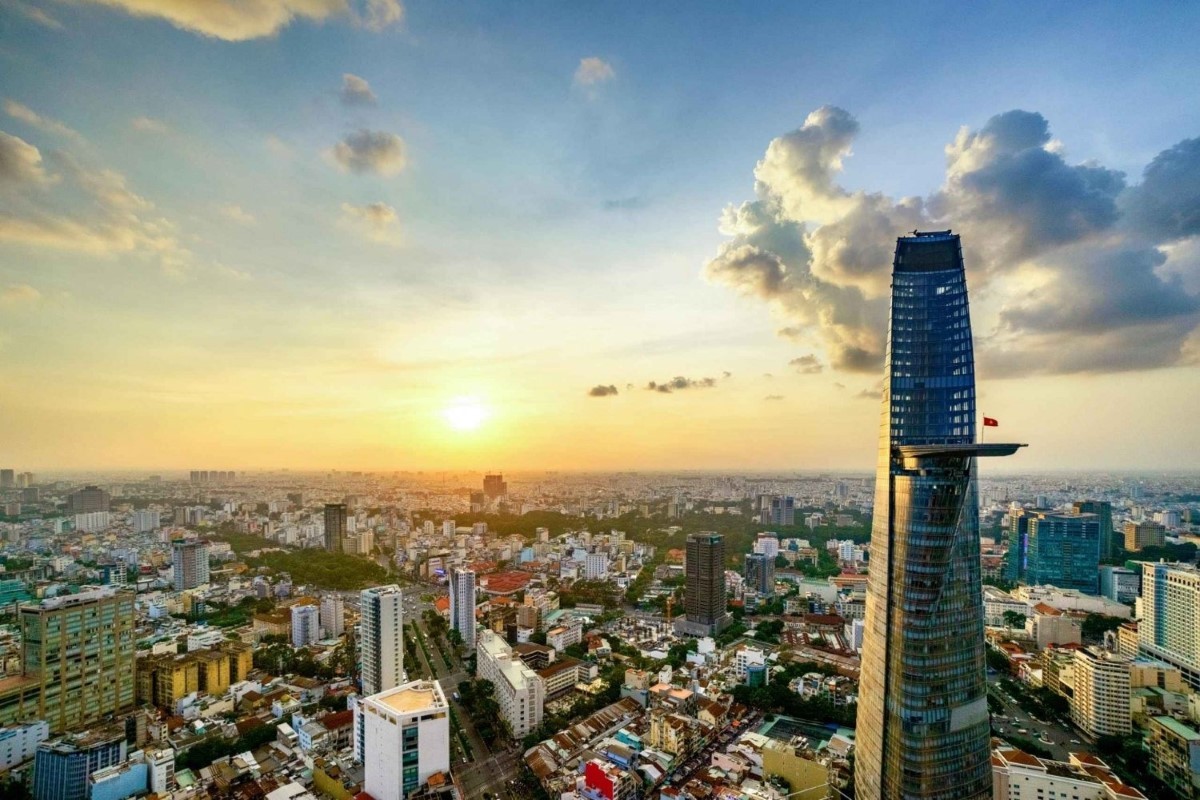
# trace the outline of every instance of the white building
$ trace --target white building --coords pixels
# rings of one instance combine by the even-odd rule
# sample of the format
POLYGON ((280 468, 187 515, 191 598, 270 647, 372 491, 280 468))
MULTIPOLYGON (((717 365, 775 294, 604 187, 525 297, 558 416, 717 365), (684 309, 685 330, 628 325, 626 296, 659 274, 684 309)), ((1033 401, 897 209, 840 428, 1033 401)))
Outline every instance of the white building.
POLYGON ((296 605, 291 607, 291 630, 293 647, 305 647, 320 640, 319 606, 313 605, 296 605))
POLYGON ((360 595, 359 647, 362 666, 361 680, 364 695, 373 695, 396 687, 404 683, 403 662, 403 622, 402 618, 403 596, 401 589, 395 584, 364 589, 360 595))
POLYGON ((210 581, 207 541, 180 539, 172 542, 172 556, 174 587, 177 592, 205 585, 210 581))
POLYGON ((778 536, 773 533, 761 533, 757 536, 754 548, 754 552, 763 554, 772 559, 778 556, 780 548, 778 536))
POLYGON ((1094 647, 1087 647, 1075 651, 1074 671, 1074 692, 1070 706, 1072 722, 1093 738, 1110 734, 1125 735, 1131 733, 1131 670, 1132 662, 1129 658, 1094 647))
POLYGON ((1038 758, 1015 748, 997 748, 992 755, 993 783, 992 800, 1123 800, 1144 800, 1145 796, 1138 790, 1123 784, 1104 762, 1094 756, 1081 753, 1071 753, 1069 762, 1057 762, 1038 758))
POLYGON ((456 568, 451 570, 449 588, 450 612, 450 627, 460 632, 465 647, 474 650, 476 645, 476 575, 474 571, 466 568, 456 568))
POLYGON ((188 652, 210 649, 215 647, 226 640, 225 632, 219 628, 201 628, 193 632, 189 633, 187 640, 187 648, 188 652))
POLYGON ((105 511, 95 511, 75 515, 74 520, 74 527, 77 531, 93 533, 104 531, 110 526, 112 517, 111 512, 105 511))
POLYGON ((175 787, 175 751, 171 748, 165 748, 160 750, 150 750, 147 754, 147 762, 149 769, 149 790, 162 796, 169 794, 175 787))
POLYGON ((34 758, 39 743, 49 738, 49 730, 47 721, 40 720, 27 723, 0 728, 0 773, 34 758))
POLYGON ((746 646, 742 646, 737 651, 734 656, 733 664, 734 672, 739 681, 746 681, 748 668, 752 666, 765 666, 766 662, 766 654, 761 650, 757 648, 746 646))
POLYGON ((562 625, 547 631, 547 645, 560 652, 572 645, 582 642, 582 623, 578 620, 571 620, 562 625))
POLYGON ((586 580, 604 580, 608 577, 609 561, 608 554, 604 552, 586 553, 584 570, 586 580))
POLYGON ((1004 625, 1004 612, 1011 612, 1028 617, 1031 613, 1030 603, 1014 597, 1007 592, 992 586, 983 586, 985 625, 993 627, 998 627, 1004 625))
POLYGON ((159 511, 144 509, 135 511, 131 518, 131 525, 135 533, 143 533, 155 530, 161 526, 161 515, 159 511))
POLYGON ((436 774, 448 772, 450 767, 450 739, 449 708, 443 690, 436 681, 415 681, 359 700, 355 710, 355 753, 364 763, 364 791, 377 800, 402 800, 436 774))
POLYGON ((447 520, 444 520, 442 524, 442 533, 444 537, 455 537, 457 527, 455 521, 451 519, 447 520))
POLYGON ((1012 593, 1016 599, 1025 601, 1031 605, 1042 603, 1064 611, 1075 611, 1115 616, 1128 619, 1132 617, 1132 611, 1128 606, 1096 595, 1090 595, 1071 589, 1064 589, 1048 585, 1040 586, 1018 586, 1012 593))
POLYGON ((1179 668, 1187 682, 1195 689, 1200 689, 1200 629, 1197 622, 1200 618, 1200 572, 1194 565, 1142 562, 1141 597, 1137 600, 1139 649, 1179 668))
POLYGON ((321 599, 320 612, 320 626, 323 632, 323 636, 327 638, 340 638, 344 633, 344 601, 340 595, 327 595, 321 599))
POLYGON ((501 716, 508 724, 514 737, 519 739, 540 726, 542 721, 545 689, 542 679, 519 658, 513 655, 512 650, 504 640, 490 630, 484 629, 479 632, 477 650, 477 674, 480 679, 491 681, 495 688, 495 698, 500 708, 501 716))

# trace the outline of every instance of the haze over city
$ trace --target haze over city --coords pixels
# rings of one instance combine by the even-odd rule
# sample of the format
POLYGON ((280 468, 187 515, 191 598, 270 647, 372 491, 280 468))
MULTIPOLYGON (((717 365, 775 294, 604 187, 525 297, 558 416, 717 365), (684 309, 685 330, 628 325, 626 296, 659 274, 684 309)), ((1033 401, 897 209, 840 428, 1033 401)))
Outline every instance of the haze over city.
POLYGON ((29 470, 239 468, 411 470, 554 469, 870 470, 874 463, 894 239, 918 227, 962 233, 976 343, 980 412, 999 420, 1004 439, 1037 444, 993 470, 1191 469, 1200 439, 1192 417, 1200 347, 1199 130, 1193 42, 1197 9, 1180 4, 1133 16, 1126 7, 1011 4, 963 13, 957 4, 867 8, 694 6, 684 11, 631 6, 429 5, 394 0, 242 3, 7 2, 0 5, 0 438, 7 461, 29 470))

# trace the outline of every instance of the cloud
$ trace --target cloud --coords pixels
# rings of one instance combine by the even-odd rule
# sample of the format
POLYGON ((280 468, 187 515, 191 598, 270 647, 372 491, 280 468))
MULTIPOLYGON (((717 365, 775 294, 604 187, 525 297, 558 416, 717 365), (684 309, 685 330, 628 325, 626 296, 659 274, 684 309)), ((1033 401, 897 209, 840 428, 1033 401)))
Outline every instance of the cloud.
POLYGON ((698 379, 691 379, 681 376, 677 376, 667 381, 663 382, 652 381, 647 384, 646 389, 660 393, 670 393, 681 390, 697 388, 713 388, 717 382, 715 378, 709 377, 698 379))
POLYGON ((718 229, 728 237, 704 267, 704 278, 768 306, 780 322, 779 335, 821 350, 834 371, 879 372, 886 343, 891 263, 896 237, 911 230, 952 227, 962 238, 971 289, 992 301, 974 314, 977 361, 992 374, 1091 372, 1150 368, 1190 362, 1198 354, 1200 260, 1164 257, 1200 237, 1200 139, 1188 139, 1160 153, 1145 170, 1141 184, 1128 187, 1123 174, 1094 163, 1072 164, 1042 114, 1018 110, 997 114, 978 129, 961 128, 946 148, 946 174, 940 186, 927 195, 892 199, 878 192, 845 190, 837 180, 860 126, 848 112, 828 105, 811 113, 799 128, 772 141, 754 170, 754 200, 724 208, 718 229))
POLYGON ((42 298, 41 292, 29 284, 11 284, 0 291, 0 306, 8 307, 33 305, 39 302, 42 298))
POLYGON ((238 205, 234 204, 228 204, 223 206, 219 209, 221 214, 228 219, 242 225, 254 225, 257 221, 254 215, 246 211, 238 205))
POLYGON ((785 399, 785 396, 781 395, 768 395, 763 398, 766 401, 780 401, 785 399))
POLYGON ((374 242, 393 245, 400 245, 399 218, 394 208, 382 202, 377 202, 361 206, 345 203, 341 205, 342 215, 339 223, 343 228, 357 233, 374 242))
POLYGON ((274 35, 297 19, 319 22, 343 16, 369 30, 381 31, 401 21, 404 7, 396 0, 364 0, 356 4, 348 0, 206 0, 200 3, 193 0, 83 0, 92 3, 122 10, 134 16, 162 19, 180 29, 227 41, 244 41, 274 35))
POLYGON ((576 85, 590 87, 614 79, 616 74, 611 64, 598 57, 582 58, 574 74, 574 81, 576 85))
POLYGON ((133 130, 144 133, 163 134, 170 132, 170 127, 163 121, 155 118, 144 116, 139 116, 132 119, 130 124, 133 130))
POLYGON ((823 365, 817 356, 810 354, 789 360, 789 366, 793 367, 801 374, 817 374, 823 371, 823 365))
POLYGON ((63 26, 58 20, 51 16, 43 10, 28 4, 22 0, 10 0, 6 5, 12 8, 30 20, 49 28, 56 30, 61 30, 63 26))
POLYGON ((341 170, 361 174, 372 173, 385 176, 391 176, 403 170, 407 163, 405 145, 402 139, 393 133, 363 129, 349 135, 335 146, 329 153, 341 170))
POLYGON ((341 102, 348 106, 372 106, 376 104, 377 98, 366 80, 350 73, 345 73, 343 77, 342 87, 340 91, 341 102))
POLYGON ((619 393, 617 387, 614 385, 597 385, 588 390, 588 397, 603 397, 614 396, 619 393))
POLYGON ((76 144, 81 144, 85 142, 84 137, 78 132, 59 121, 41 115, 24 105, 12 100, 6 100, 4 104, 5 113, 11 117, 45 132, 71 141, 76 144))
POLYGON ((42 156, 38 148, 18 137, 0 131, 0 184, 13 184, 46 183, 49 179, 44 169, 42 156))
POLYGON ((732 377, 732 373, 729 371, 723 371, 721 376, 725 379, 728 379, 732 377))
POLYGON ((878 400, 882 398, 883 385, 882 380, 873 386, 868 388, 864 388, 853 396, 857 399, 878 400))

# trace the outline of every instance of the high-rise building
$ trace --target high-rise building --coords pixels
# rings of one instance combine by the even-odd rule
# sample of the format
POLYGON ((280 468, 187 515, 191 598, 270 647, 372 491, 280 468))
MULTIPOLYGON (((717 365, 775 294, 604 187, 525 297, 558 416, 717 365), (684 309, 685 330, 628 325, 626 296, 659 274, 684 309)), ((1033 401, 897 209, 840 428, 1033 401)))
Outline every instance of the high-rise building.
POLYGON ((82 733, 42 743, 35 754, 33 790, 34 800, 85 800, 88 796, 88 778, 96 771, 122 763, 126 759, 127 745, 123 730, 107 729, 101 731, 82 733))
POLYGON ((769 525, 793 525, 795 521, 794 514, 795 499, 791 496, 763 494, 758 496, 758 508, 757 519, 760 524, 769 525))
POLYGON ((754 546, 754 552, 763 554, 773 561, 779 554, 779 539, 776 533, 769 532, 758 533, 754 546))
POLYGON ((142 509, 134 512, 131 518, 131 525, 135 533, 140 533, 149 532, 155 530, 161 526, 161 513, 156 510, 142 509))
POLYGON ((474 652, 476 644, 476 576, 475 571, 465 568, 451 569, 449 587, 450 613, 450 627, 460 632, 465 647, 474 652))
POLYGON ((172 556, 174 583, 177 592, 198 587, 209 582, 208 542, 204 540, 181 539, 172 541, 172 556))
POLYGON ((483 491, 489 500, 494 500, 504 498, 507 494, 507 483, 505 482, 502 474, 488 474, 484 476, 483 487, 483 491))
POLYGON ((897 242, 892 277, 891 318, 882 399, 880 439, 861 672, 856 770, 857 797, 878 800, 987 800, 991 797, 990 726, 987 707, 976 471, 976 457, 1010 455, 1018 444, 976 444, 973 353, 966 284, 959 237, 946 231, 902 237, 897 242))
POLYGON ((584 561, 584 577, 588 580, 603 580, 607 578, 609 566, 609 558, 607 552, 593 552, 586 554, 584 561))
POLYGON ((1177 797, 1192 800, 1200 800, 1200 732, 1169 716, 1156 716, 1149 719, 1147 743, 1150 754, 1149 771, 1174 791, 1177 797))
POLYGON ((363 791, 376 800, 401 800, 411 795, 433 775, 450 772, 450 741, 449 706, 440 684, 435 681, 415 681, 360 699, 355 710, 355 754, 364 765, 363 791))
POLYGON ((545 685, 542 678, 520 658, 514 654, 507 642, 488 628, 478 632, 477 657, 477 674, 480 679, 490 681, 494 687, 494 697, 499 706, 502 719, 507 723, 514 738, 520 739, 541 725, 544 711, 545 685))
POLYGON ((360 651, 362 691, 364 695, 373 695, 396 687, 404 683, 403 660, 403 591, 395 584, 364 589, 360 595, 360 619, 358 640, 360 651))
POLYGON ((326 551, 339 553, 343 551, 343 543, 347 530, 347 508, 345 504, 325 504, 324 509, 324 538, 326 551))
POLYGON ((110 496, 108 492, 94 485, 90 485, 68 494, 68 506, 67 510, 69 514, 80 514, 92 512, 105 512, 110 511, 110 496))
POLYGON ((1099 593, 1099 564, 1101 557, 1101 529, 1099 515, 1090 513, 1084 514, 1037 513, 1030 518, 1028 530, 1028 566, 1026 580, 1030 585, 1050 585, 1094 595, 1099 593))
POLYGON ((326 638, 338 638, 342 636, 345 630, 344 621, 345 614, 344 607, 344 602, 341 596, 334 594, 322 597, 319 617, 320 625, 326 638))
POLYGON ((319 606, 314 604, 299 604, 291 607, 291 642, 293 647, 305 647, 320 640, 319 606))
POLYGON ((1112 506, 1110 502, 1089 500, 1073 502, 1073 511, 1078 514, 1095 513, 1100 521, 1101 559, 1108 560, 1114 557, 1114 535, 1112 519, 1112 506))
POLYGON ((0 469, 0 488, 10 488, 15 486, 15 471, 12 469, 0 469))
POLYGON ((745 556, 744 571, 745 587, 769 599, 774 597, 774 559, 763 553, 750 553, 745 556))
POLYGON ((19 607, 22 639, 22 670, 24 677, 39 680, 41 689, 35 707, 24 708, 24 717, 46 720, 54 732, 82 727, 133 707, 135 702, 135 630, 134 593, 113 587, 97 587, 19 607))
POLYGON ((1127 521, 1124 527, 1124 547, 1126 551, 1133 552, 1139 551, 1147 547, 1161 547, 1165 545, 1165 529, 1163 525, 1149 520, 1143 521, 1127 521))
POLYGON ((1200 638, 1197 634, 1197 622, 1200 618, 1200 571, 1192 564, 1142 562, 1141 597, 1137 600, 1138 636, 1140 650, 1179 668, 1185 680, 1196 690, 1200 690, 1200 638))
POLYGON ((1140 593, 1141 572, 1118 566, 1106 565, 1100 568, 1100 595, 1108 599, 1122 603, 1128 603, 1135 602, 1140 593))
POLYGON ((696 635, 709 635, 721 631, 730 624, 731 619, 726 609, 725 564, 725 545, 722 535, 710 532, 688 534, 685 555, 685 616, 677 621, 677 628, 684 632, 696 635))
POLYGON ((1073 694, 1070 707, 1072 722, 1091 737, 1107 735, 1127 735, 1132 730, 1130 705, 1131 691, 1131 662, 1129 658, 1093 646, 1075 650, 1073 694))

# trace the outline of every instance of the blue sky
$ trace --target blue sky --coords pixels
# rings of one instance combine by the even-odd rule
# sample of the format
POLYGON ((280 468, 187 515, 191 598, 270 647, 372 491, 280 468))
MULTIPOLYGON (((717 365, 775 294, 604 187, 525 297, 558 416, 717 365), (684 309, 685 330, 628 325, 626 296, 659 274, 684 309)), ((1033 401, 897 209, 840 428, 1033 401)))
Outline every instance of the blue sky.
MULTIPOLYGON (((207 13, 181 1, 0 2, 0 98, 27 111, 0 115, 0 131, 37 150, 44 175, 28 173, 0 201, 0 359, 24 387, 0 389, 13 411, 0 428, 29 466, 184 466, 217 450, 233 466, 870 466, 876 409, 869 396, 880 372, 842 367, 837 348, 879 329, 873 284, 811 256, 818 278, 868 295, 852 308, 751 289, 723 247, 770 248, 772 230, 722 234, 716 220, 729 203, 790 205, 771 225, 805 225, 809 234, 853 221, 855 197, 887 197, 888 222, 911 218, 894 200, 919 197, 964 219, 976 245, 975 332, 997 331, 1006 345, 983 357, 980 386, 1012 421, 1015 435, 1051 445, 1030 449, 1027 465, 1178 466, 1179 392, 1194 384, 1200 249, 1191 230, 1153 236, 1127 224, 1133 189, 1157 154, 1200 134, 1192 37, 1200 9, 1179 3, 1149 13, 1122 4, 494 4, 264 0, 251 11, 244 4, 215 2, 207 13), (978 168, 994 152, 988 120, 1016 108, 1041 114, 1050 140, 1022 146, 1023 159, 1045 150, 1064 181, 1091 164, 1125 186, 1089 189, 1098 204, 1076 237, 1021 246, 987 237, 1029 223, 1023 193, 1049 173, 1001 174, 1002 202, 987 202, 975 184, 951 185, 946 148, 964 128, 980 137, 959 163, 978 168), (840 154, 820 169, 838 188, 821 208, 795 174, 755 187, 755 164, 821 106, 844 108, 855 130, 844 137, 815 123, 840 154), (1095 296, 1080 307, 1046 306, 1053 290, 1105 254, 1142 252, 1145 313, 1130 323, 1095 296), (1140 408, 1112 403, 1080 416, 1081 395, 1116 395, 1131 369, 1164 403, 1149 430, 1126 423, 1140 408), (333 154, 356 131, 378 132, 399 149, 358 173, 333 154), (475 398, 491 421, 468 436, 430 423, 455 396, 475 398), (649 398, 648 380, 716 377, 714 387, 649 398), (1031 325, 1032 316, 1098 316, 1086 332, 1031 325), (346 105, 339 95, 346 73, 368 82, 374 104, 346 105), (1118 442, 1079 451, 1085 430, 1113 430, 1118 442), (73 221, 73 242, 28 227, 73 221), (822 371, 796 375, 791 358, 812 356, 822 371), (1156 308, 1175 308, 1168 331, 1148 321, 1156 308), (841 312, 859 316, 831 335, 827 321, 841 312), (617 397, 588 398, 591 385, 615 385, 617 397), (577 74, 587 58, 599 70, 590 83, 577 74), (748 453, 742 442, 768 436, 771 444, 748 453)), ((1197 169, 1189 160, 1166 181, 1167 207, 1187 214, 1197 169)), ((794 286, 807 279, 809 253, 780 255, 794 286)), ((1051 209, 1056 183, 1032 190, 1051 209)))

